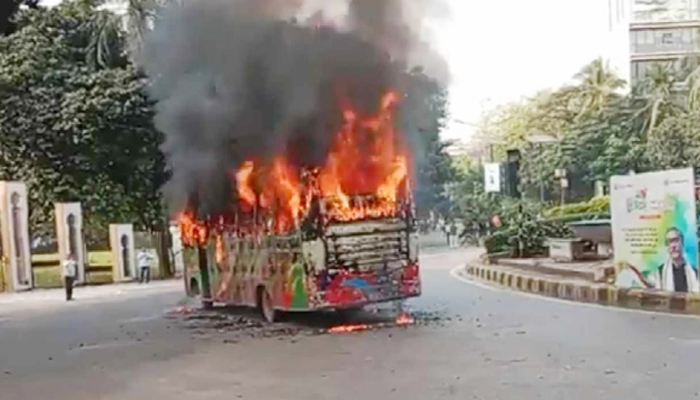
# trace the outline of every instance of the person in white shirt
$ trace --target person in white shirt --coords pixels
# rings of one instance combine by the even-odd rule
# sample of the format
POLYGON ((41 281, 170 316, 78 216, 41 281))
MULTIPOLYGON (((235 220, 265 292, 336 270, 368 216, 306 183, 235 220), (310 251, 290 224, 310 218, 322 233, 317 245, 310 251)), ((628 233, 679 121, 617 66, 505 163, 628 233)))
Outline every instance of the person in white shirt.
POLYGON ((62 264, 62 273, 64 281, 64 285, 66 294, 66 301, 72 301, 73 286, 77 273, 77 262, 75 257, 71 252, 67 258, 62 264))
POLYGON ((138 251, 137 257, 137 262, 140 272, 139 282, 142 283, 150 283, 150 273, 152 260, 152 256, 143 248, 138 251))

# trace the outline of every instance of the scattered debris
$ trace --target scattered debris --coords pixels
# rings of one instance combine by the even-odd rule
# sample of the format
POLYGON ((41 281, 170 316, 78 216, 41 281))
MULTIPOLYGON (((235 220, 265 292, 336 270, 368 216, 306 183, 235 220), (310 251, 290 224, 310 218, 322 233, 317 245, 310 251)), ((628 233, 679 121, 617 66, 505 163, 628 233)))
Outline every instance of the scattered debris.
POLYGON ((448 319, 444 312, 432 311, 413 311, 401 303, 388 308, 372 307, 362 312, 352 313, 321 312, 313 313, 296 313, 283 314, 283 322, 272 324, 265 322, 251 309, 239 307, 231 307, 209 310, 193 307, 181 306, 169 311, 166 315, 167 318, 174 319, 199 338, 225 338, 224 343, 235 344, 243 337, 258 338, 274 338, 294 337, 300 335, 342 334, 389 328, 405 327, 417 325, 424 326, 438 324, 443 327, 448 319))

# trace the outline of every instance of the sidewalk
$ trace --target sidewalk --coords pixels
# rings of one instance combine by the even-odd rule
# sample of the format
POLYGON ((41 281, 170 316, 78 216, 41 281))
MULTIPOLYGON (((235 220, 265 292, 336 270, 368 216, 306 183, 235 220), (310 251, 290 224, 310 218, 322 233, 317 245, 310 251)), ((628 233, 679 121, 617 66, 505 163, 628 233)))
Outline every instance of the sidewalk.
MULTIPOLYGON (((95 286, 75 287, 73 293, 74 303, 93 302, 103 300, 113 300, 120 297, 132 297, 144 294, 150 294, 160 292, 180 291, 184 294, 184 285, 181 279, 152 281, 148 284, 130 283, 125 283, 95 286)), ((0 294, 0 311, 6 311, 49 306, 53 304, 66 304, 65 291, 61 289, 37 289, 16 293, 0 294)))
POLYGON ((510 260, 497 260, 490 265, 483 256, 480 260, 470 261, 461 273, 465 277, 512 290, 572 301, 653 311, 700 315, 700 294, 675 293, 651 289, 621 288, 605 282, 597 282, 593 274, 583 273, 581 265, 567 265, 560 263, 556 265, 551 261, 543 268, 525 260, 515 263, 510 260), (562 272, 570 267, 574 273, 562 272))

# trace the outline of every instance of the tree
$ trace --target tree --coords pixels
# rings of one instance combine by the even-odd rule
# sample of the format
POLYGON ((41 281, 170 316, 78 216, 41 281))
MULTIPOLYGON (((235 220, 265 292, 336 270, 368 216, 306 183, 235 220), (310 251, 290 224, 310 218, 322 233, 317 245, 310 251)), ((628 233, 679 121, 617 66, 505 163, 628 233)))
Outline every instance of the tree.
MULTIPOLYGON (((94 56, 93 58, 97 65, 104 67, 113 65, 113 60, 120 60, 128 54, 132 56, 132 61, 137 60, 141 52, 145 36, 149 29, 155 21, 157 12, 168 0, 120 0, 111 4, 124 5, 124 15, 107 12, 92 12, 92 17, 88 22, 91 33, 90 49, 94 56), (122 38, 126 39, 127 48, 113 45, 122 38)), ((103 4, 106 0, 86 0, 91 3, 89 8, 94 10, 95 5, 103 4)))
POLYGON ((498 109, 485 116, 481 137, 490 136, 493 141, 500 143, 497 155, 502 158, 505 149, 516 148, 521 151, 521 191, 535 198, 548 197, 562 189, 554 178, 556 169, 566 169, 569 182, 567 198, 584 198, 593 194, 594 182, 598 180, 606 181, 611 174, 626 173, 630 170, 640 171, 645 168, 644 134, 646 127, 657 125, 662 119, 678 111, 673 97, 664 95, 666 87, 660 83, 665 81, 659 76, 644 87, 637 88, 634 95, 623 97, 615 92, 623 85, 623 81, 616 77, 601 60, 595 60, 576 75, 577 84, 566 86, 554 91, 541 91, 534 96, 498 109), (549 143, 530 143, 533 136, 550 137, 549 143))
POLYGON ((36 9, 40 0, 4 0, 0 2, 0 36, 5 36, 13 33, 16 27, 15 19, 19 10, 22 5, 36 9))
POLYGON ((580 109, 581 107, 580 115, 589 112, 598 113, 605 109, 608 105, 610 101, 616 97, 616 92, 625 86, 625 81, 617 76, 610 68, 609 64, 598 58, 583 68, 575 77, 578 81, 580 90, 579 97, 581 102, 580 109))
POLYGON ((649 160, 655 169, 667 169, 698 166, 700 165, 700 114, 696 113, 685 113, 664 120, 648 139, 647 146, 647 155, 649 160))
POLYGON ((39 9, 21 15, 16 33, 0 39, 0 141, 3 145, 0 154, 0 176, 4 179, 25 181, 29 186, 30 222, 34 228, 45 227, 52 232, 53 203, 59 201, 80 201, 83 205, 88 223, 105 227, 111 222, 133 222, 141 229, 153 226, 161 220, 162 208, 159 191, 166 178, 163 157, 158 148, 162 138, 153 125, 153 104, 146 94, 147 80, 131 65, 115 68, 97 69, 89 58, 89 21, 92 16, 81 4, 69 3, 50 9, 39 9))
POLYGON ((447 92, 437 81, 427 76, 419 70, 415 69, 405 75, 405 85, 401 90, 406 95, 400 104, 397 117, 399 128, 409 136, 414 153, 415 176, 414 189, 418 212, 423 215, 432 210, 437 210, 445 214, 450 208, 444 192, 445 185, 454 180, 454 170, 450 158, 446 152, 446 147, 450 144, 443 142, 440 138, 440 132, 444 126, 444 122, 447 116, 447 92))
POLYGON ((492 217, 499 213, 501 203, 499 195, 485 192, 483 183, 484 172, 482 166, 468 160, 460 160, 461 168, 458 169, 456 180, 457 184, 455 188, 456 197, 454 201, 452 213, 460 218, 464 226, 464 230, 461 235, 465 239, 474 241, 476 237, 487 233, 488 228, 492 217))
POLYGON ((633 97, 638 103, 638 110, 636 116, 644 121, 643 131, 650 136, 658 124, 665 118, 677 115, 686 109, 684 102, 685 98, 678 96, 678 91, 674 89, 679 84, 683 82, 682 73, 679 74, 674 68, 673 63, 655 63, 650 66, 645 77, 633 91, 633 97))

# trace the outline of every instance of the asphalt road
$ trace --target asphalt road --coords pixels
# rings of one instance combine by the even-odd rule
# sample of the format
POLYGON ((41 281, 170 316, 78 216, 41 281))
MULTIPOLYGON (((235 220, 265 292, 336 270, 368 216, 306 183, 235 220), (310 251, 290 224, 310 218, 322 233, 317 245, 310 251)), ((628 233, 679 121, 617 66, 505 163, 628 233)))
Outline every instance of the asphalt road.
POLYGON ((404 328, 378 329, 349 334, 279 336, 270 338, 246 337, 221 341, 222 333, 197 335, 162 314, 182 300, 180 284, 106 301, 63 304, 42 310, 36 307, 12 312, 0 304, 0 400, 66 399, 77 400, 208 399, 303 400, 324 399, 534 399, 700 399, 700 319, 599 308, 559 302, 488 289, 457 280, 449 272, 474 252, 430 252, 423 257, 424 295, 407 304, 416 315, 438 313, 440 321, 404 328))

